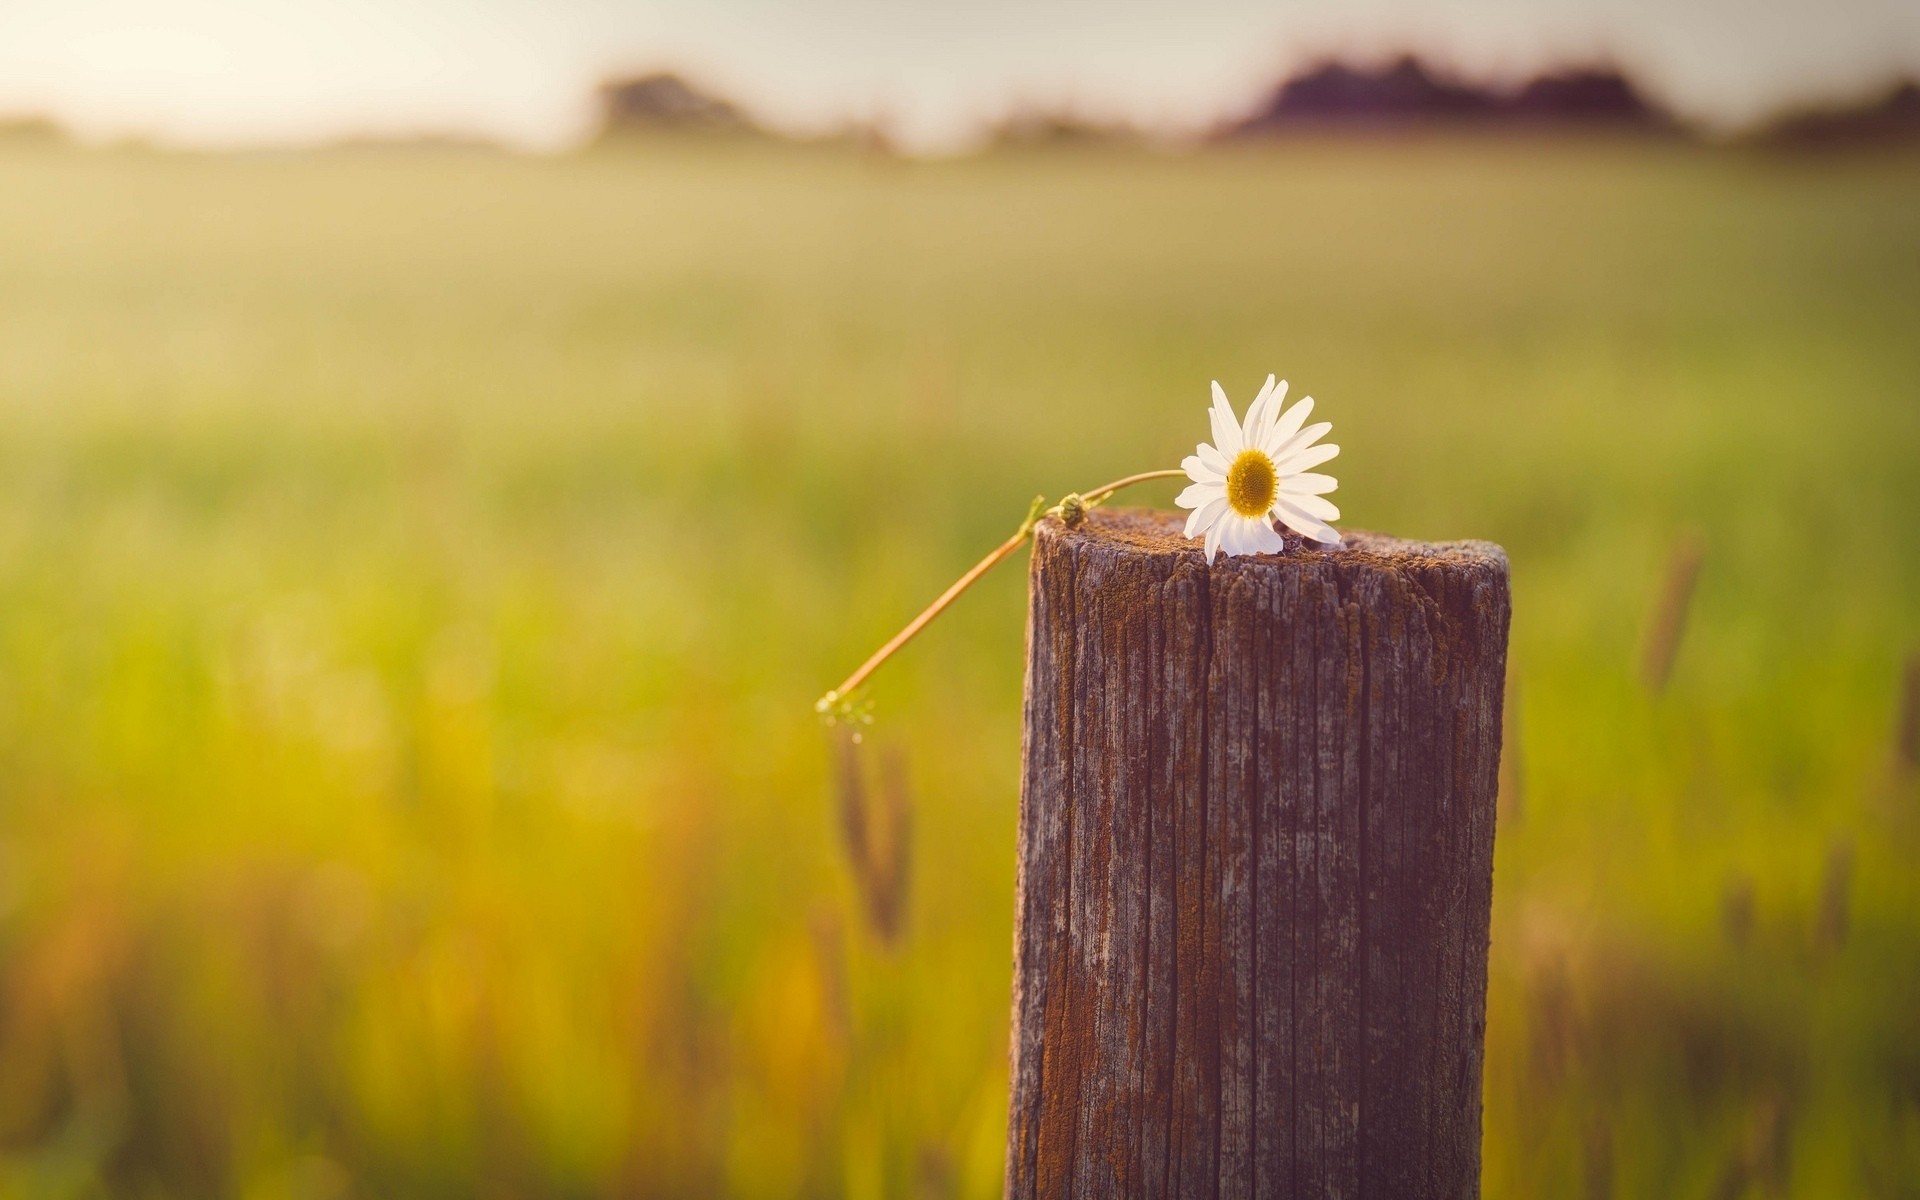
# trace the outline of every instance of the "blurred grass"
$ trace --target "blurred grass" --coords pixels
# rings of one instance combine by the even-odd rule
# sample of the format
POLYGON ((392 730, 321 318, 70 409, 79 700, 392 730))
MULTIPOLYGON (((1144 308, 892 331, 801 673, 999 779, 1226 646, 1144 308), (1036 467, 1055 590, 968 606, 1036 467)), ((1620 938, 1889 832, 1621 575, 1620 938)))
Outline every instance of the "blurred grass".
POLYGON ((16 151, 0 157, 0 1195, 994 1194, 1000 1179, 1021 664, 1021 572, 994 576, 879 678, 877 742, 903 754, 913 830, 898 944, 874 929, 838 835, 835 752, 809 702, 1021 517, 1028 499, 1175 462, 1201 437, 1207 379, 1242 397, 1277 369, 1335 420, 1346 523, 1413 536, 1495 538, 1515 563, 1516 789, 1499 834, 1486 1097, 1488 1195, 1920 1195, 1920 791, 1894 753, 1901 666, 1920 636, 1920 160, 1785 160, 1673 145, 1413 141, 1289 146, 1176 159, 1080 152, 921 165, 765 148, 671 146, 560 161, 383 152, 216 158, 16 151), (1697 535, 1705 562, 1669 688, 1649 696, 1635 667, 1671 546, 1697 535))

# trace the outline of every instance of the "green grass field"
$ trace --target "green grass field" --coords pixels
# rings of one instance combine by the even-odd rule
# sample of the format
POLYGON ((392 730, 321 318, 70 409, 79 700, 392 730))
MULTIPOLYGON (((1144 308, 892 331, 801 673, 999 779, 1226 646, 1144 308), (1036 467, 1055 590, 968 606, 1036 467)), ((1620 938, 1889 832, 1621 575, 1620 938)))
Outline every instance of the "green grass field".
POLYGON ((1488 1196, 1920 1196, 1920 787, 1895 750, 1902 668, 1920 635, 1920 158, 1782 159, 1672 145, 1374 141, 1166 158, 1089 151, 912 165, 826 151, 665 146, 554 161, 401 151, 217 158, 53 151, 0 153, 0 1196, 993 1195, 1001 1183, 1023 618, 1021 568, 992 576, 879 677, 865 759, 903 761, 914 820, 904 930, 890 942, 869 921, 838 835, 835 746, 811 701, 1021 518, 1030 499, 1177 462, 1203 437, 1210 377, 1242 400, 1276 370, 1334 421, 1345 523, 1410 536, 1499 540, 1515 569, 1513 780, 1498 836, 1486 1097, 1488 1196), (1705 567, 1670 687, 1651 695, 1636 660, 1672 546, 1698 536, 1705 567))

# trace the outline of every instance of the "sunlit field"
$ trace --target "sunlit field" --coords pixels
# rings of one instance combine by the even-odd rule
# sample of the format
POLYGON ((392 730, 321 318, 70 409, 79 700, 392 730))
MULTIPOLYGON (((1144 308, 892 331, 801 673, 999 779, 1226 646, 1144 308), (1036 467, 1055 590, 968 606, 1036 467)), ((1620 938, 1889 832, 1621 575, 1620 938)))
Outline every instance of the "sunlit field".
POLYGON ((1786 158, 1668 144, 1368 140, 1171 157, 1086 150, 911 164, 846 151, 661 145, 554 160, 415 150, 195 159, 122 151, 0 151, 0 1196, 995 1195, 1002 1179, 1025 556, 977 589, 875 680, 875 722, 855 757, 879 836, 870 855, 849 856, 838 745, 811 701, 1022 518, 1031 499, 1178 462, 1204 436, 1208 379, 1244 398, 1276 370, 1334 421, 1344 523, 1413 537, 1496 539, 1514 564, 1511 724, 1497 848, 1486 1089, 1488 1196, 1920 1195, 1920 794, 1902 679, 1920 627, 1920 157, 1786 158), (1703 563, 1664 691, 1642 678, 1667 564, 1692 541, 1703 563))

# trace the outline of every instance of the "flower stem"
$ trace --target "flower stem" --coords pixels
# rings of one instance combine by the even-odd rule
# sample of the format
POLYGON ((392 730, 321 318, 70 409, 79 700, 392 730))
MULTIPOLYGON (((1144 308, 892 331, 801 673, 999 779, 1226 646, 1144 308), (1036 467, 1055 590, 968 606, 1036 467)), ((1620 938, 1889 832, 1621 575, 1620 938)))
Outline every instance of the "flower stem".
POLYGON ((1090 508, 1102 503, 1115 492, 1138 483, 1161 478, 1185 477, 1187 473, 1183 468, 1151 471, 1130 475, 1083 494, 1090 508))
POLYGON ((1103 503, 1118 491, 1135 484, 1161 478, 1181 477, 1187 474, 1182 470, 1158 470, 1126 476, 1083 494, 1071 494, 1058 503, 1043 510, 1044 499, 1037 498, 1027 517, 1012 535, 968 570, 925 609, 883 645, 837 687, 828 692, 815 703, 815 711, 831 718, 846 706, 848 697, 868 679, 876 670, 990 569, 1009 556, 1028 540, 1039 519, 1048 516, 1063 516, 1071 503, 1081 515, 1103 503))

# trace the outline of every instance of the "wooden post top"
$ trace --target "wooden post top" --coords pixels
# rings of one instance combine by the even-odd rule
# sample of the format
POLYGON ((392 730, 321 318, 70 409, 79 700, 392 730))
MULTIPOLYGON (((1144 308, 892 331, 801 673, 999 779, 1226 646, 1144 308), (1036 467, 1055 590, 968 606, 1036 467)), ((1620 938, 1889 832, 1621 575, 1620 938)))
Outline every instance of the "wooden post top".
POLYGON ((1056 518, 1037 526, 1030 578, 1006 1188, 1012 1200, 1130 1196, 1390 1197, 1394 1200, 1469 1200, 1479 1194, 1482 1074, 1494 835, 1510 593, 1507 557, 1490 542, 1419 543, 1351 530, 1330 549, 1289 536, 1287 552, 1206 560, 1201 542, 1183 537, 1185 513, 1102 507, 1071 528, 1056 518))
MULTIPOLYGON (((1500 546, 1480 539, 1433 543, 1402 539, 1367 531, 1346 529, 1340 546, 1327 548, 1286 531, 1287 553, 1215 558, 1211 571, 1252 576, 1311 567, 1333 567, 1340 571, 1415 573, 1438 569, 1448 573, 1509 575, 1508 557, 1500 546)), ((1202 540, 1184 537, 1185 512, 1132 507, 1096 509, 1071 530, 1058 518, 1047 518, 1036 527, 1036 540, 1063 542, 1079 553, 1109 553, 1122 557, 1179 557, 1201 567, 1207 567, 1202 540)))

